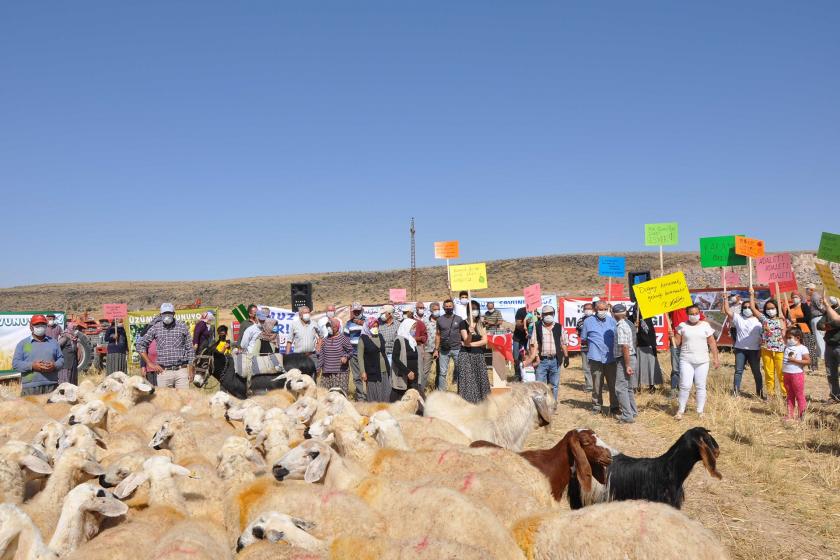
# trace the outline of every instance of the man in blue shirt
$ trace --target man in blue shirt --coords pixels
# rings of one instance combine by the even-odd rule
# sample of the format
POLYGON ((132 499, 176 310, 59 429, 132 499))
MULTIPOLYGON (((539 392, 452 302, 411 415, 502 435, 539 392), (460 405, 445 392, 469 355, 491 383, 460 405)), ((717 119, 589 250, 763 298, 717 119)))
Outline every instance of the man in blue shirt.
POLYGON ((608 386, 610 401, 610 413, 618 413, 619 408, 615 393, 616 365, 614 352, 616 332, 616 320, 610 315, 608 302, 599 300, 595 305, 596 311, 595 315, 587 317, 583 323, 580 338, 588 344, 587 359, 589 363, 593 383, 592 396, 593 405, 592 412, 598 413, 602 412, 603 398, 602 392, 605 377, 608 386))
POLYGON ((62 369, 64 364, 63 354, 57 342, 46 335, 48 320, 42 315, 34 315, 30 321, 31 336, 24 339, 17 344, 13 357, 12 367, 21 373, 21 396, 51 393, 58 384, 58 371, 62 369))

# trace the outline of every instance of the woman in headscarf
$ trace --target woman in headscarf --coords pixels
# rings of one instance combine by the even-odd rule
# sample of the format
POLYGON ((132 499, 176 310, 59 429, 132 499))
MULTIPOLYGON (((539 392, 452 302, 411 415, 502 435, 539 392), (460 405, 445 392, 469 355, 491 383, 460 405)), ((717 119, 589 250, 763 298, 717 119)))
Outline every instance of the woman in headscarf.
POLYGON ((459 374, 458 385, 458 392, 461 397, 470 402, 475 403, 481 402, 490 392, 490 385, 484 353, 487 342, 486 332, 482 324, 482 319, 480 315, 480 304, 473 299, 470 303, 470 319, 462 322, 460 327, 462 346, 457 359, 457 365, 459 374))
POLYGON ((66 326, 66 329, 58 336, 58 343, 63 355, 64 363, 64 368, 58 372, 58 383, 67 382, 78 385, 78 339, 77 324, 71 320, 66 326))
POLYGON ((420 384, 419 374, 422 370, 422 366, 420 354, 417 349, 418 342, 416 338, 419 324, 415 319, 405 318, 400 324, 394 344, 391 383, 392 390, 391 397, 392 402, 400 400, 409 387, 418 390, 422 395, 424 391, 420 384))
POLYGON ((200 320, 195 325, 193 333, 193 346, 196 353, 199 353, 209 345, 213 338, 213 331, 211 326, 214 316, 212 312, 207 311, 201 314, 200 320))
POLYGON ((646 388, 653 394, 657 385, 663 384, 663 374, 657 358, 657 336, 653 319, 649 318, 641 318, 640 313, 637 317, 637 331, 636 335, 637 349, 637 374, 630 376, 632 389, 639 391, 646 388))
POLYGON ((107 344, 106 367, 106 374, 110 374, 118 371, 127 372, 127 341, 126 332, 119 319, 115 319, 111 327, 106 331, 105 340, 107 344))
POLYGON ((247 352, 252 355, 258 354, 261 355, 274 354, 278 352, 279 342, 279 338, 278 333, 273 332, 277 322, 275 318, 267 317, 258 323, 260 331, 258 336, 252 338, 248 345, 247 352))
POLYGON ((810 327, 813 316, 810 305, 804 301, 798 291, 791 294, 791 302, 789 303, 786 296, 783 297, 783 311, 791 325, 795 327, 799 327, 803 334, 801 342, 809 351, 812 360, 808 366, 811 371, 816 371, 818 364, 818 359, 819 353, 816 341, 815 336, 810 327))
POLYGON ((359 339, 358 352, 360 371, 360 378, 366 386, 367 402, 389 402, 391 390, 390 381, 391 369, 387 359, 385 340, 379 331, 379 323, 376 317, 370 317, 359 339))
POLYGON ((348 371, 349 361, 353 354, 353 347, 348 338, 342 333, 340 321, 334 317, 330 317, 326 326, 326 335, 317 354, 318 364, 318 369, 321 373, 318 384, 328 389, 335 387, 341 388, 345 393, 349 395, 349 376, 348 371))

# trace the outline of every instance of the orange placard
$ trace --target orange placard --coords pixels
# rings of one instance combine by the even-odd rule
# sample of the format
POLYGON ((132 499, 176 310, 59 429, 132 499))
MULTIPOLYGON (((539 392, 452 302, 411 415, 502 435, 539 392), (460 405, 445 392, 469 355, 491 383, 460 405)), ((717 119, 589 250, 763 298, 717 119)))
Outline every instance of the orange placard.
POLYGON ((434 242, 435 259, 455 259, 459 258, 459 243, 456 239, 455 241, 450 241, 434 242))
POLYGON ((763 257, 765 253, 764 241, 756 239, 738 236, 735 237, 735 253, 738 255, 755 258, 763 257))

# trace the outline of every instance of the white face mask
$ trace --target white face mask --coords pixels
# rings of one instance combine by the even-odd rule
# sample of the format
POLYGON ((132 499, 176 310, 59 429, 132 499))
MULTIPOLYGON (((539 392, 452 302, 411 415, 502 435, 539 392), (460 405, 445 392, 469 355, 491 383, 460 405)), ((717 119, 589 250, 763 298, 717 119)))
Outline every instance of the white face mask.
POLYGON ((304 313, 301 317, 301 319, 305 322, 309 322, 311 318, 311 314, 309 313, 304 313))
POLYGON ((799 305, 801 302, 801 298, 800 298, 796 297, 798 298, 793 298, 793 304, 795 305, 799 305))
POLYGON ((748 308, 744 308, 742 311, 742 315, 747 318, 749 318, 753 316, 753 314, 752 309, 748 308))
POLYGON ((466 305, 469 303, 469 299, 467 298, 460 298, 460 300, 459 300, 462 305, 466 305))
POLYGON ((371 328, 370 331, 372 335, 377 336, 379 333, 379 328, 377 327, 373 327, 375 328, 371 328))
POLYGON ((379 318, 380 322, 386 322, 387 320, 387 315, 385 314, 380 314, 379 318))
POLYGON ((432 315, 435 317, 439 317, 441 314, 440 310, 434 310, 433 312, 432 310, 432 315))
POLYGON ((173 324, 175 320, 173 316, 169 315, 165 315, 162 320, 165 325, 169 325, 173 324))
POLYGON ((787 347, 793 347, 797 346, 798 343, 797 343, 796 339, 790 338, 786 340, 786 343, 787 347))
POLYGON ((590 309, 586 309, 585 311, 584 309, 584 315, 588 317, 593 315, 594 313, 594 311, 590 309))
POLYGON ((420 317, 424 316, 425 313, 425 309, 419 308, 415 310, 417 311, 416 312, 417 316, 420 317))
POLYGON ((601 310, 597 311, 597 317, 600 319, 605 319, 608 315, 608 311, 606 310, 601 310))
POLYGON ((690 323, 695 323, 699 322, 700 318, 700 315, 693 314, 695 315, 688 315, 688 319, 690 323))
POLYGON ((33 334, 39 337, 45 336, 46 332, 46 327, 42 325, 37 326, 33 327, 33 334))
POLYGON ((767 309, 766 313, 768 317, 774 318, 777 314, 777 310, 775 309, 767 309))
POLYGON ((335 316, 335 312, 331 311, 327 311, 326 314, 327 318, 332 318, 335 316))
POLYGON ((552 315, 545 315, 543 318, 543 322, 547 324, 552 324, 554 321, 554 316, 552 315))
POLYGON ((55 326, 56 322, 55 320, 50 320, 49 319, 48 324, 50 327, 55 326))
POLYGON ((480 311, 478 310, 472 310, 471 313, 472 317, 477 317, 480 315, 480 311))

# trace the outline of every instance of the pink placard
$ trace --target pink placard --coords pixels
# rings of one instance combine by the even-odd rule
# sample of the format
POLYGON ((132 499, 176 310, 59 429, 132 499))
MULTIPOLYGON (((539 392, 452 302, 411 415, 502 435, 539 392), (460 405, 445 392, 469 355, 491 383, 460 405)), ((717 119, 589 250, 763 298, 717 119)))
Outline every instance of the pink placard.
POLYGON ((407 290, 398 288, 390 288, 389 291, 389 298, 391 302, 396 303, 404 303, 406 300, 406 294, 407 290))
POLYGON ((763 284, 772 285, 775 281, 781 285, 786 284, 795 283, 795 277, 791 263, 791 256, 788 252, 779 254, 769 255, 755 259, 757 281, 763 284))
POLYGON ((538 309, 541 305, 542 300, 541 287, 539 283, 523 288, 526 310, 531 311, 538 309))
POLYGON ((604 297, 608 298, 623 298, 624 283, 606 283, 604 290, 604 297))
POLYGON ((127 318, 127 304, 103 304, 102 309, 104 319, 112 320, 116 318, 123 319, 127 318))
POLYGON ((731 287, 740 286, 741 282, 741 277, 739 273, 734 271, 724 271, 722 275, 722 281, 727 287, 731 287))

